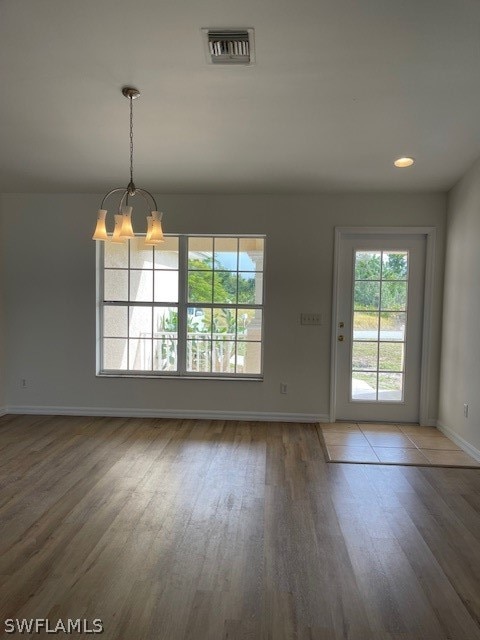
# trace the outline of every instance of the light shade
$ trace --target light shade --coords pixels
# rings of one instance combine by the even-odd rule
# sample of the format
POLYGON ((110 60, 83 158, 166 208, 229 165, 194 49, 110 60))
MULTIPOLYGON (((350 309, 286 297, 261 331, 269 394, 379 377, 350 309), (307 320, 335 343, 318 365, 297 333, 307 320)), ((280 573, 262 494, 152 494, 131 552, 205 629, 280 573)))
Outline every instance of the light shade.
POLYGON ((405 168, 409 167, 413 165, 415 161, 414 158, 410 157, 399 157, 401 158, 397 158, 394 162, 395 167, 400 168, 405 168))
POLYGON ((127 206, 123 208, 122 220, 122 224, 120 232, 120 237, 125 239, 134 238, 135 236, 132 226, 131 220, 132 208, 131 206, 127 206))
POLYGON ((105 241, 109 239, 107 234, 105 221, 107 212, 107 210, 99 209, 97 215, 97 221, 95 231, 91 239, 105 241))
POLYGON ((164 242, 164 238, 163 233, 161 222, 163 216, 163 212, 151 211, 151 216, 147 216, 147 221, 148 225, 147 232, 145 240, 145 245, 155 245, 164 242))
POLYGON ((123 243, 127 239, 121 236, 121 231, 124 217, 123 214, 115 214, 114 217, 115 221, 115 225, 113 235, 110 242, 119 243, 123 243))

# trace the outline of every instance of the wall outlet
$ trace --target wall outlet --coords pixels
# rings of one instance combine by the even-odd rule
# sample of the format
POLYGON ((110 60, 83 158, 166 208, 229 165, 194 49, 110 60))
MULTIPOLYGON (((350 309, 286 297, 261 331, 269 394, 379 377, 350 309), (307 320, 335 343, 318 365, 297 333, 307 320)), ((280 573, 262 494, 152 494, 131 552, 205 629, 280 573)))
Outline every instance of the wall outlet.
POLYGON ((280 393, 283 394, 287 394, 288 386, 287 388, 287 383, 282 383, 284 382, 280 383, 280 393))
POLYGON ((320 313, 300 313, 300 321, 301 325, 315 325, 320 326, 322 323, 322 317, 320 313))
POLYGON ((20 384, 21 388, 27 388, 27 380, 25 379, 21 379, 20 384))
POLYGON ((463 406, 464 417, 467 418, 468 418, 469 408, 469 406, 466 402, 463 406))

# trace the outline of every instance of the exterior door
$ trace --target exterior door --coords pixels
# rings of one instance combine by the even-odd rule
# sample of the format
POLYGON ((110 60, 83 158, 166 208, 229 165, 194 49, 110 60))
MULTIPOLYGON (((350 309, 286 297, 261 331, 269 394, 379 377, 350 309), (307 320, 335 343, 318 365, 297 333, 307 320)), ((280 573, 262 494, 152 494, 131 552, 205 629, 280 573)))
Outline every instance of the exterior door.
POLYGON ((420 396, 426 241, 425 235, 375 234, 363 234, 342 235, 339 249, 336 328, 335 341, 336 374, 335 403, 336 419, 367 421, 415 422, 419 420, 420 396))

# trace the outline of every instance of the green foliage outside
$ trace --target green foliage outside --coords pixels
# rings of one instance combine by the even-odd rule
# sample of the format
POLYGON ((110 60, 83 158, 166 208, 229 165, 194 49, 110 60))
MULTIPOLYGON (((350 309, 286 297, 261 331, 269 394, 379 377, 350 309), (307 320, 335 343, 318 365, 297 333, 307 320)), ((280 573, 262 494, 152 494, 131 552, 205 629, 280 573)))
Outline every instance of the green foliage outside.
POLYGON ((383 270, 382 267, 381 252, 366 252, 357 252, 355 264, 355 280, 373 280, 377 279, 388 280, 403 280, 407 279, 408 269, 408 255, 405 253, 393 253, 389 252, 383 254, 383 270))
MULTIPOLYGON (((213 371, 230 371, 235 357, 235 342, 228 341, 234 337, 235 333, 239 336, 246 335, 247 328, 255 315, 255 309, 243 309, 238 311, 238 319, 235 308, 215 308, 210 313, 210 309, 198 309, 187 317, 187 331, 191 338, 192 357, 198 360, 192 363, 192 369, 199 371, 210 371, 210 352, 213 359, 213 371), (215 340, 212 354, 208 341, 212 332, 215 340), (226 341, 222 341, 222 335, 225 335, 226 341)), ((255 277, 246 278, 236 272, 220 271, 212 271, 213 262, 211 258, 189 260, 188 287, 188 302, 193 303, 240 304, 255 304, 255 277)), ((156 355, 164 370, 176 368, 176 341, 172 338, 163 338, 156 355)), ((172 309, 160 318, 154 330, 158 333, 177 333, 178 321, 178 312, 172 309)), ((241 343, 238 347, 238 356, 243 355, 245 348, 241 343)))
MULTIPOLYGON (((188 290, 188 301, 193 303, 240 304, 255 304, 255 278, 244 278, 239 273, 237 281, 237 272, 219 271, 212 271, 213 262, 210 257, 203 260, 197 259, 189 259, 188 290)), ((211 329, 216 334, 235 334, 235 310, 218 308, 213 310, 212 318, 208 313, 204 317, 201 323, 195 320, 195 316, 189 316, 189 330, 210 333, 211 329)), ((253 309, 239 312, 238 332, 243 333, 254 315, 253 309)))
MULTIPOLYGON (((237 304, 237 272, 221 271, 212 272, 212 259, 207 259, 203 260, 195 259, 189 261, 189 274, 188 278, 189 296, 189 302, 212 302, 212 277, 213 279, 213 303, 237 304)), ((239 273, 238 282, 238 304, 251 304, 255 302, 255 279, 242 277, 239 273)))
MULTIPOLYGON (((354 303, 356 312, 355 317, 355 328, 360 329, 377 329, 378 321, 377 313, 379 309, 391 311, 405 311, 407 304, 407 285, 406 281, 408 274, 408 255, 404 253, 384 253, 382 266, 382 254, 378 252, 357 252, 355 264, 355 281, 354 303)), ((382 319, 382 325, 384 329, 393 328, 398 322, 398 315, 382 311, 380 315, 382 319)))
MULTIPOLYGON (((354 320, 355 330, 378 330, 379 316, 382 330, 393 330, 404 324, 407 299, 408 255, 404 252, 383 252, 366 251, 356 253, 355 266, 355 288, 354 295, 355 315, 354 320)), ((379 384, 382 389, 399 390, 399 380, 396 374, 381 373, 384 371, 403 371, 404 347, 402 343, 380 342, 379 367, 379 384)), ((358 341, 354 342, 353 369, 371 369, 372 373, 356 371, 353 374, 354 378, 365 382, 375 389, 377 384, 377 342, 358 341)))
MULTIPOLYGON (((403 343, 395 343, 383 342, 380 347, 379 371, 390 371, 399 372, 403 371, 403 343)), ((377 342, 355 342, 354 347, 352 364, 354 369, 373 370, 377 370, 377 342)))

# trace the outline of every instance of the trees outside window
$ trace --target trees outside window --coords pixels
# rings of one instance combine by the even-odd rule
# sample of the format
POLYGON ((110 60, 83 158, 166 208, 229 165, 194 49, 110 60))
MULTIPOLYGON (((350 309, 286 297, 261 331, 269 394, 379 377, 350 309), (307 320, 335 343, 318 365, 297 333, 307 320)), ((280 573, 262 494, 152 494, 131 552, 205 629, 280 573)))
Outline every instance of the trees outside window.
POLYGON ((262 371, 264 238, 256 236, 168 236, 165 243, 156 247, 146 247, 143 238, 138 237, 125 244, 106 243, 99 259, 101 285, 100 310, 100 374, 137 375, 179 375, 231 377, 260 377, 262 371))

